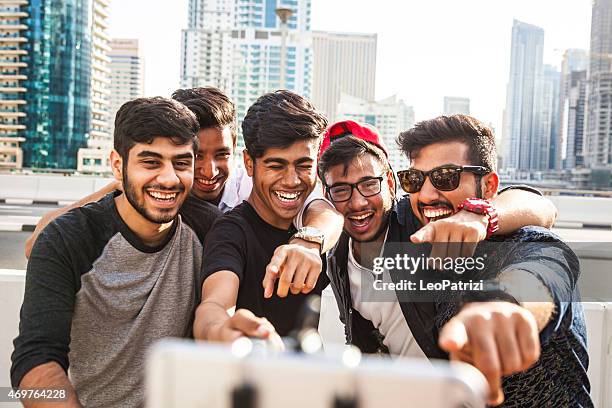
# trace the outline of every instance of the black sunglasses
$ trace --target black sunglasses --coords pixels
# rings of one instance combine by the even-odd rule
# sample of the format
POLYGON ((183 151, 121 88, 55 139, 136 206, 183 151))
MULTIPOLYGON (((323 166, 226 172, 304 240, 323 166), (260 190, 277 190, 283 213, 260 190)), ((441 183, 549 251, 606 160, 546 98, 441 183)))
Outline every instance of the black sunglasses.
POLYGON ((488 174, 491 171, 487 168, 482 166, 472 166, 468 165, 462 166, 447 164, 432 169, 428 171, 423 171, 416 169, 409 169, 396 172, 402 188, 406 193, 416 193, 421 189, 427 177, 428 177, 435 188, 441 191, 451 191, 457 189, 460 183, 460 174, 465 171, 481 176, 488 174))
POLYGON ((330 197, 333 202, 344 202, 349 200, 352 196, 353 190, 356 189, 364 197, 370 197, 380 193, 381 191, 381 184, 384 178, 382 175, 378 177, 368 177, 356 183, 351 184, 349 183, 338 183, 331 186, 325 186, 326 189, 330 197))

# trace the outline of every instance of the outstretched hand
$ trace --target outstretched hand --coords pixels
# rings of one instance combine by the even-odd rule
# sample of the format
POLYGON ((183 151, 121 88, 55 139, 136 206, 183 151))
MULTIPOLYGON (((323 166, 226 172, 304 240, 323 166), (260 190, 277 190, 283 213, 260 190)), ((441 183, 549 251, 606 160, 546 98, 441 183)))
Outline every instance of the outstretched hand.
POLYGON ((218 326, 216 330, 211 330, 210 335, 207 340, 211 341, 228 342, 232 342, 243 336, 268 340, 278 347, 283 348, 283 342, 273 326, 266 318, 261 318, 256 316, 250 311, 246 309, 238 309, 235 314, 218 326))
POLYGON ((275 251, 273 256, 270 262, 266 268, 266 272, 262 284, 264 288, 264 297, 269 298, 273 295, 275 283, 278 278, 279 281, 277 291, 278 297, 286 297, 288 293, 297 294, 301 293, 306 294, 313 290, 316 285, 319 276, 322 270, 322 263, 319 245, 298 239, 295 239, 296 243, 279 246, 275 251))
POLYGON ((488 404, 499 405, 504 401, 500 378, 526 370, 539 360, 540 352, 539 331, 534 317, 530 311, 522 307, 509 302, 479 302, 468 304, 442 328, 439 338, 439 344, 441 348, 449 353, 452 360, 458 360, 471 364, 481 371, 488 381, 490 391, 488 404))
POLYGON ((476 247, 478 243, 486 239, 487 235, 488 220, 487 216, 462 210, 450 216, 436 221, 430 222, 416 232, 410 238, 414 244, 429 243, 434 244, 430 256, 432 258, 446 258, 471 257, 474 253, 476 247))

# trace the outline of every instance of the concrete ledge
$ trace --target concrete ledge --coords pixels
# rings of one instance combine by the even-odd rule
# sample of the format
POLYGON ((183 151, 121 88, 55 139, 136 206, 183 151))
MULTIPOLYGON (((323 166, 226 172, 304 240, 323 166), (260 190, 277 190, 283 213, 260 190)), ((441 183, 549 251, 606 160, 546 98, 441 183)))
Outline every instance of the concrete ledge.
POLYGON ((4 200, 0 200, 0 201, 4 201, 6 204, 25 205, 31 205, 33 204, 33 200, 29 199, 8 199, 4 200))
POLYGON ((92 193, 109 184, 114 179, 108 178, 85 176, 64 176, 51 174, 47 175, 40 174, 32 175, 0 174, 0 200, 4 200, 8 203, 28 204, 35 203, 55 203, 61 205, 64 203, 71 203, 78 200, 87 195, 92 193))
MULTIPOLYGON (((1 309, 0 320, 1 327, 0 334, 0 387, 6 387, 10 386, 9 372, 11 363, 10 358, 13 348, 12 340, 18 335, 19 315, 25 287, 25 277, 26 273, 24 270, 0 269, 0 311, 1 309)), ((6 406, 20 406, 18 405, 3 405, 6 406)))
POLYGON ((0 223, 0 231, 3 232, 22 232, 23 230, 23 226, 22 224, 4 223, 0 223))

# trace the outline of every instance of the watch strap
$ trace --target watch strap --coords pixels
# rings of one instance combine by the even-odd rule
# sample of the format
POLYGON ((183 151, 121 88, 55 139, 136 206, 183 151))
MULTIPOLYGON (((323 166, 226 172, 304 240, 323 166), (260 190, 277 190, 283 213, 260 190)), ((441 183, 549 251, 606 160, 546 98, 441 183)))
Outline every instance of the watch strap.
POLYGON ((499 218, 496 210, 489 200, 482 199, 476 198, 469 198, 464 201, 457 207, 459 211, 464 210, 478 214, 485 215, 488 217, 487 233, 486 239, 490 238, 493 234, 499 230, 499 218))

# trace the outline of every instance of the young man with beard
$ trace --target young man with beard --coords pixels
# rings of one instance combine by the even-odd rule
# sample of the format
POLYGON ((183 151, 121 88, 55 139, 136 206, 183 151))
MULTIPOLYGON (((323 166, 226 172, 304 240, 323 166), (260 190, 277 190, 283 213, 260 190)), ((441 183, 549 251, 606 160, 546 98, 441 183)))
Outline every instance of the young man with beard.
POLYGON ((253 188, 248 200, 227 213, 216 222, 207 240, 204 256, 207 260, 202 269, 202 301, 196 313, 194 332, 195 338, 217 341, 231 341, 243 335, 267 338, 288 334, 294 327, 298 314, 309 292, 319 294, 328 282, 325 275, 320 276, 322 266, 321 253, 326 244, 322 240, 310 249, 288 242, 299 233, 291 223, 316 185, 316 163, 321 137, 327 124, 326 119, 304 98, 289 91, 278 91, 261 96, 249 109, 242 125, 246 148, 244 155, 245 169, 253 181, 253 188), (278 277, 277 297, 273 295, 275 282, 278 277), (290 291, 292 295, 282 300, 290 291), (234 307, 240 310, 232 314, 234 307))
MULTIPOLYGON (((536 223, 547 219, 537 214, 547 208, 534 193, 511 191, 497 196, 498 179, 495 169, 495 146, 492 131, 473 118, 457 115, 423 122, 399 136, 402 149, 411 159, 411 169, 398 173, 402 187, 411 194, 396 201, 394 179, 382 146, 373 132, 354 124, 350 136, 334 141, 321 157, 319 171, 328 195, 345 218, 345 233, 328 257, 328 270, 348 341, 366 352, 387 352, 403 356, 458 359, 472 364, 482 371, 490 385, 490 402, 510 407, 535 406, 590 406, 584 324, 580 303, 570 303, 579 298, 575 285, 578 273, 576 256, 548 230, 536 227, 521 228, 517 223, 536 223), (374 257, 394 258, 398 250, 397 243, 428 240, 448 243, 445 253, 455 256, 474 251, 473 244, 486 238, 490 241, 506 242, 488 260, 484 279, 495 288, 476 293, 460 292, 459 296, 418 301, 400 290, 375 294, 374 257), (525 195, 522 202, 529 202, 529 208, 519 209, 500 202, 517 193, 525 195), (464 214, 473 217, 470 227, 453 219, 468 211, 459 211, 464 206, 482 214, 464 214), (527 299, 522 289, 527 287, 537 294, 527 299), (486 198, 492 202, 465 201, 470 198, 486 198), (533 241, 548 244, 528 246, 524 243, 533 241), (494 220, 495 205, 499 218, 494 220)), ((389 270, 382 273, 382 281, 397 283, 406 276, 396 270, 389 270)))
MULTIPOLYGON (((117 113, 111 164, 114 175, 125 193, 113 192, 98 201, 67 212, 50 223, 35 243, 27 266, 26 285, 19 331, 12 357, 11 379, 13 387, 66 390, 68 399, 53 406, 67 407, 133 407, 143 405, 143 376, 145 353, 152 342, 165 337, 187 337, 191 331, 191 320, 196 304, 196 278, 202 263, 202 245, 200 241, 210 227, 214 213, 202 213, 198 223, 186 224, 178 215, 179 209, 188 196, 192 185, 198 126, 195 116, 183 104, 164 98, 142 98, 125 103, 117 113)), ((49 401, 23 401, 26 407, 47 406, 49 401)))
MULTIPOLYGON (((199 124, 198 138, 199 148, 196 154, 194 183, 191 194, 185 202, 180 212, 186 221, 196 220, 211 212, 210 206, 215 206, 225 213, 248 198, 252 188, 252 179, 241 169, 236 167, 234 161, 237 140, 235 106, 224 93, 213 87, 178 89, 173 93, 172 98, 184 104, 195 114, 199 124)), ((310 248, 318 245, 312 242, 322 236, 326 251, 335 244, 341 231, 342 218, 328 201, 319 199, 321 194, 311 194, 303 205, 294 222, 295 226, 302 227, 299 237, 294 239, 290 243, 310 248)), ((34 232, 26 243, 26 256, 28 256, 36 237, 51 220, 69 210, 97 200, 120 186, 116 183, 112 184, 70 206, 46 214, 39 222, 34 232)), ((279 248, 278 253, 285 253, 287 248, 279 248)), ((299 265, 298 270, 309 265, 299 265)), ((282 267, 279 263, 273 267, 282 267)), ((280 263, 286 258, 279 258, 280 263)))

